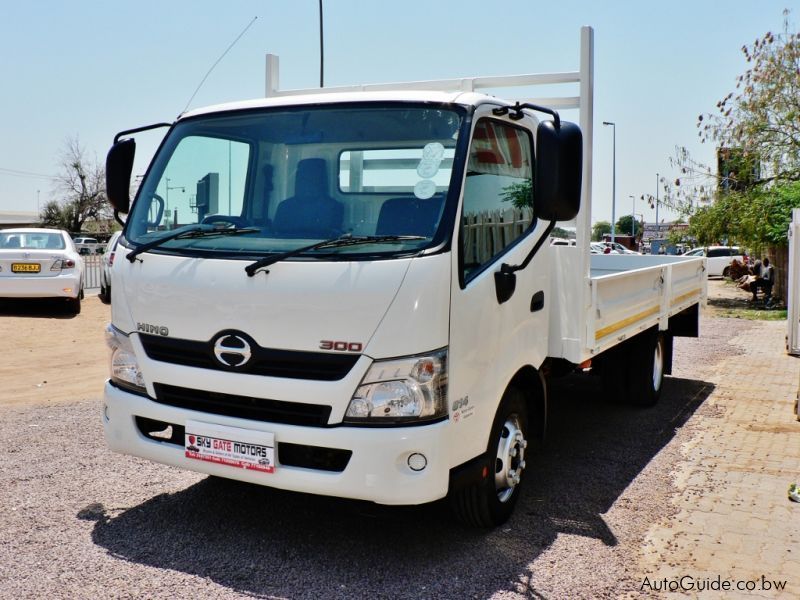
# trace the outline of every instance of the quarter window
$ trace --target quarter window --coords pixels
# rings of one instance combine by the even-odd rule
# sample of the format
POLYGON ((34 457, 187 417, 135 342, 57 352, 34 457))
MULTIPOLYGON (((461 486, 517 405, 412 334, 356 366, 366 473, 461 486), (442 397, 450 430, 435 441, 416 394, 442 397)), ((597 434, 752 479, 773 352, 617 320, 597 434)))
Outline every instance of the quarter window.
POLYGON ((463 196, 462 225, 463 272, 465 281, 473 277, 491 263, 530 229, 534 220, 533 211, 532 168, 533 156, 530 136, 523 130, 498 121, 483 118, 476 125, 471 145, 463 196))

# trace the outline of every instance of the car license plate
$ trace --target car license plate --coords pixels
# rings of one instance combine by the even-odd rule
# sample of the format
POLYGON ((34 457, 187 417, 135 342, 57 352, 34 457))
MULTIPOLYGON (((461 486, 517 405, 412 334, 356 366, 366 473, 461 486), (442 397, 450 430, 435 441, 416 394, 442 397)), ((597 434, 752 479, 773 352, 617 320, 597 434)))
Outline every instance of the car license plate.
POLYGON ((41 265, 38 263, 12 263, 11 268, 12 272, 17 273, 39 273, 41 269, 41 265))
POLYGON ((272 474, 275 470, 274 447, 274 434, 251 430, 187 420, 185 427, 185 454, 187 458, 272 474))

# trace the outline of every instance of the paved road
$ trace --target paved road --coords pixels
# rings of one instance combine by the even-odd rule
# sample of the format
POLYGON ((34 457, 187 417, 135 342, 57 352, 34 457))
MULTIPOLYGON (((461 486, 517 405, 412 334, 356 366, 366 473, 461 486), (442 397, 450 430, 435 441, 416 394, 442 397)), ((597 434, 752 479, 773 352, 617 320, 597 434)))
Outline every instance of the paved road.
MULTIPOLYGON (((736 335, 776 335, 776 325, 708 318, 703 321, 703 340, 678 340, 675 376, 666 381, 662 400, 654 409, 640 410, 605 404, 598 397, 597 382, 587 377, 565 379, 553 393, 560 399, 553 409, 548 447, 529 463, 531 477, 512 520, 505 527, 489 532, 467 530, 452 522, 443 503, 403 509, 289 493, 208 478, 108 452, 102 440, 99 400, 67 405, 0 408, 0 598, 208 597, 368 598, 599 598, 639 592, 643 577, 657 573, 642 545, 654 542, 654 525, 666 532, 681 509, 673 501, 683 491, 674 471, 687 461, 686 450, 720 414, 713 368, 737 354, 746 362, 747 348, 729 343, 736 335)), ((671 561, 665 541, 659 549, 671 561)))

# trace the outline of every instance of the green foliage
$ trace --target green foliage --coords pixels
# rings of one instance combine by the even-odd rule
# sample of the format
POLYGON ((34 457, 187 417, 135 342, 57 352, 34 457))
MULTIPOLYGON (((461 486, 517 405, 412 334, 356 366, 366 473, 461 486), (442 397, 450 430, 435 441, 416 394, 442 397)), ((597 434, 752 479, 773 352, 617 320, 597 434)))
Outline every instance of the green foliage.
POLYGON ((690 234, 702 245, 712 245, 725 240, 732 244, 741 244, 754 249, 759 249, 766 246, 786 246, 788 242, 787 234, 792 208, 800 208, 800 182, 792 182, 767 187, 756 188, 743 192, 733 192, 719 195, 716 202, 706 207, 698 209, 690 219, 690 234))
POLYGON ((513 183, 503 189, 502 200, 507 202, 511 202, 514 207, 519 209, 528 208, 532 210, 534 206, 533 197, 532 181, 528 180, 523 182, 513 183))
POLYGON ((610 222, 606 221, 597 221, 592 227, 592 241, 601 241, 604 234, 611 232, 611 226, 610 222))
POLYGON ((784 11, 784 28, 780 34, 768 33, 741 49, 749 68, 737 79, 736 88, 716 104, 716 114, 701 114, 697 122, 700 140, 717 145, 717 172, 715 177, 711 167, 696 163, 682 147, 671 162, 682 174, 668 189, 669 198, 678 198, 685 214, 690 215, 690 233, 700 244, 709 245, 725 241, 758 250, 767 246, 785 246, 792 207, 800 207, 800 34, 789 30, 788 11, 784 11))
POLYGON ((70 232, 74 218, 74 205, 70 203, 61 204, 57 201, 53 200, 45 204, 42 208, 39 216, 41 225, 45 227, 60 229, 64 229, 70 232))
MULTIPOLYGON (((620 235, 631 235, 632 231, 632 225, 633 217, 630 215, 622 215, 617 221, 615 227, 615 234, 620 235)), ((641 228, 641 224, 636 220, 636 235, 642 234, 641 228)))
POLYGON ((575 237, 575 233, 564 229, 560 227, 555 227, 549 236, 557 238, 570 239, 575 237))

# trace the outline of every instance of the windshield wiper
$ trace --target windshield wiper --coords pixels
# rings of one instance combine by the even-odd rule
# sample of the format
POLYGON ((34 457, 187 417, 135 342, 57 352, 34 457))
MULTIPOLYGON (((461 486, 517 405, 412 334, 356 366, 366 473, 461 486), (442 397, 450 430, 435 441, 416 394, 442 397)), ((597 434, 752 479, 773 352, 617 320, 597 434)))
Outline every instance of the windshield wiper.
POLYGON ((139 246, 129 253, 126 257, 132 264, 136 260, 138 255, 172 240, 179 239, 186 239, 206 237, 235 235, 259 232, 259 228, 220 228, 210 224, 194 226, 175 231, 170 234, 139 246))
POLYGON ((311 245, 300 247, 293 250, 268 256, 258 260, 246 266, 245 270, 248 276, 252 277, 261 269, 286 259, 319 249, 344 247, 372 243, 394 243, 428 239, 423 236, 406 235, 356 236, 346 235, 316 243, 311 245))

